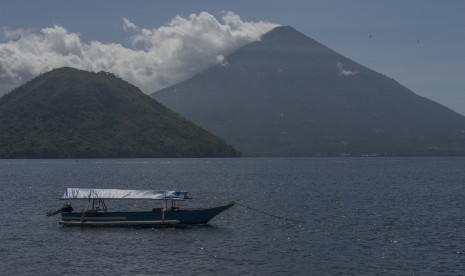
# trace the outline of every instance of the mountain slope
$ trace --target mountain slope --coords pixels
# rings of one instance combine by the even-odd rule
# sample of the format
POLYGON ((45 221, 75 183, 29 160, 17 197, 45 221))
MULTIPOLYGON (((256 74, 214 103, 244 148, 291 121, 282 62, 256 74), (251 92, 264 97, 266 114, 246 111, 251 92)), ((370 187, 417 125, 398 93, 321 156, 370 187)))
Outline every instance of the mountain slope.
POLYGON ((92 73, 70 68, 60 68, 46 73, 25 84, 0 98, 0 158, 44 158, 115 157, 195 157, 218 156, 237 156, 237 152, 223 141, 172 112, 141 92, 138 88, 108 73, 92 73))
POLYGON ((249 44, 226 58, 227 62, 212 67, 190 79, 151 95, 161 103, 226 140, 247 156, 310 156, 383 155, 392 156, 465 155, 465 117, 458 114, 432 101, 415 94, 392 79, 380 74, 350 60, 290 27, 278 27, 263 36, 261 41, 249 44))

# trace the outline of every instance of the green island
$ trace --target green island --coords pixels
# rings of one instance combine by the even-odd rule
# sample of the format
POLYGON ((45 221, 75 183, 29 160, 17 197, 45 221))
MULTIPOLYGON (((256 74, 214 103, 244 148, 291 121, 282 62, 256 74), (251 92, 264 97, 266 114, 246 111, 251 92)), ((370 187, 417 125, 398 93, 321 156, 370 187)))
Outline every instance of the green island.
POLYGON ((135 86, 107 72, 92 73, 71 68, 61 68, 50 71, 35 78, 0 98, 0 158, 146 158, 169 157, 237 157, 241 154, 224 141, 173 112, 142 92, 135 86))

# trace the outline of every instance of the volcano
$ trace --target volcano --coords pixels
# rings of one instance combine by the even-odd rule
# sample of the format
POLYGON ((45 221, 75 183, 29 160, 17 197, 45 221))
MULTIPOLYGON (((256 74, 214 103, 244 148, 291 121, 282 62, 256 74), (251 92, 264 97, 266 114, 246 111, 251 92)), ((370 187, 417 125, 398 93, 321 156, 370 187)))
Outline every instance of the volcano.
POLYGON ((347 58, 290 27, 282 26, 274 29, 262 36, 261 40, 247 45, 226 57, 224 61, 187 80, 152 94, 155 99, 176 112, 229 142, 245 156, 420 156, 465 155, 465 117, 435 102, 416 94, 392 79, 363 66, 347 58))

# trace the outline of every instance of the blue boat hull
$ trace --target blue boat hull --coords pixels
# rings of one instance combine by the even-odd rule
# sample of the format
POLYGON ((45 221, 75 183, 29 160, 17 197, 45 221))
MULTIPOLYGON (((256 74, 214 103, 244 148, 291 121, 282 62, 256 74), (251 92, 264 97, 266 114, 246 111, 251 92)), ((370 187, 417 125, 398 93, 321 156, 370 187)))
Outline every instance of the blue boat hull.
POLYGON ((234 205, 234 201, 228 204, 221 206, 209 208, 195 209, 178 209, 163 211, 159 209, 154 209, 153 211, 131 212, 97 212, 93 211, 69 213, 61 213, 62 219, 59 223, 65 226, 149 226, 153 227, 160 226, 182 226, 200 224, 206 224, 213 218, 220 213, 226 210, 234 205))

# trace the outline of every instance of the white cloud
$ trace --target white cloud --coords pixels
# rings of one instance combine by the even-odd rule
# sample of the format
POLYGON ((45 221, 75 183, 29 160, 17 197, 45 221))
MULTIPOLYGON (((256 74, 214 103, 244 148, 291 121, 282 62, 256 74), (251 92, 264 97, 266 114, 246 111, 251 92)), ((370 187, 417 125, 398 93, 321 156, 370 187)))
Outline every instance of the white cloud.
POLYGON ((229 63, 223 55, 218 55, 216 58, 216 63, 221 65, 221 66, 226 68, 229 67, 229 63))
POLYGON ((141 88, 145 93, 151 93, 165 87, 186 79, 214 64, 228 62, 223 58, 247 43, 261 39, 260 36, 278 25, 267 22, 243 22, 239 16, 231 12, 224 12, 221 22, 209 13, 203 12, 199 14, 193 14, 186 18, 177 15, 168 25, 150 29, 139 27, 128 19, 123 17, 122 29, 133 32, 131 39, 132 48, 128 48, 116 43, 103 43, 98 41, 82 42, 78 33, 71 32, 62 27, 57 25, 36 31, 26 30, 3 30, 3 43, 0 43, 0 95, 40 74, 55 68, 66 66, 92 71, 107 71, 117 75, 141 88))
POLYGON ((343 64, 339 62, 337 63, 338 73, 341 76, 346 76, 346 77, 354 75, 358 73, 358 71, 352 71, 344 69, 343 64))
POLYGON ((130 30, 139 31, 139 27, 135 24, 126 18, 124 17, 122 18, 123 22, 123 29, 126 30, 130 30))

